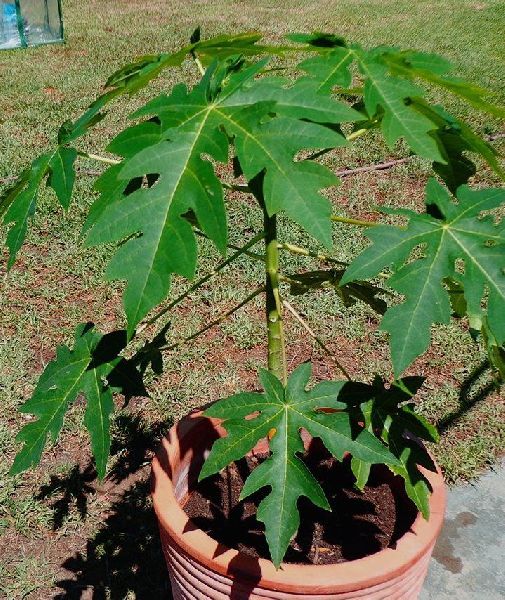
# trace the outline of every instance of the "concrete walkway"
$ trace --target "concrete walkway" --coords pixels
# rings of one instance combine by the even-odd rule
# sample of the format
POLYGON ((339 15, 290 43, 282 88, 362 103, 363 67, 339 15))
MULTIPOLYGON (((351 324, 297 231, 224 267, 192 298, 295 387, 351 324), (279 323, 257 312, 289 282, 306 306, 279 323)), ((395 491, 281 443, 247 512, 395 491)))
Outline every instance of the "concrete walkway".
POLYGON ((449 493, 445 524, 434 551, 427 579, 419 600, 505 600, 505 462, 472 484, 453 488, 449 493))

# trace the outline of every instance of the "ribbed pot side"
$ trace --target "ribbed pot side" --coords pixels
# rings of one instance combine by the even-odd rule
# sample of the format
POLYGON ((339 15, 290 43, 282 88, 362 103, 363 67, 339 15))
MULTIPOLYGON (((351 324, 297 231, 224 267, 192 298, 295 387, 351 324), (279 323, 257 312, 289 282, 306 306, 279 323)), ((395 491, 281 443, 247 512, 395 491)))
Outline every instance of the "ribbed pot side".
POLYGON ((154 507, 159 521, 162 544, 170 575, 174 600, 274 599, 333 600, 361 599, 374 600, 415 600, 421 590, 435 542, 443 522, 446 500, 446 490, 441 473, 425 472, 433 488, 430 503, 430 518, 427 522, 419 514, 410 530, 394 546, 367 557, 333 565, 305 565, 283 564, 278 571, 267 559, 256 559, 218 543, 193 524, 181 507, 188 495, 189 485, 195 482, 204 459, 214 440, 225 433, 217 421, 202 417, 200 413, 195 413, 178 422, 164 439, 152 465, 152 494, 154 507))

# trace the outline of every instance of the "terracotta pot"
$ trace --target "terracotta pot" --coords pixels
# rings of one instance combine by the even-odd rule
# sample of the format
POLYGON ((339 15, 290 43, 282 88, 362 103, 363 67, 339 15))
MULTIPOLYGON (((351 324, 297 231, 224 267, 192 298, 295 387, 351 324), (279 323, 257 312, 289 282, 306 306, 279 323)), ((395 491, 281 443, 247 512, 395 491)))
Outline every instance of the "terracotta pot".
POLYGON ((163 548, 170 575, 174 600, 271 599, 335 600, 354 599, 413 600, 418 597, 424 580, 435 541, 442 525, 446 501, 446 492, 441 473, 426 472, 433 489, 430 503, 431 517, 427 522, 419 514, 410 531, 400 538, 394 548, 388 548, 368 557, 332 565, 306 565, 284 564, 277 571, 269 560, 256 559, 218 543, 191 522, 181 507, 184 503, 213 441, 224 433, 218 422, 195 413, 181 421, 170 430, 153 462, 152 481, 152 496, 159 523, 163 548))

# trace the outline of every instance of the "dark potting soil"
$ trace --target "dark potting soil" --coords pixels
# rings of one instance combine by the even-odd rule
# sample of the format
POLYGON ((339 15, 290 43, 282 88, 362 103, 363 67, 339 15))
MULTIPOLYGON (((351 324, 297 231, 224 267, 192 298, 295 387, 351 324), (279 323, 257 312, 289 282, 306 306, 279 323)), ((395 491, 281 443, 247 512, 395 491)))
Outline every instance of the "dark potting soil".
MULTIPOLYGON (((354 479, 350 467, 350 459, 338 462, 321 449, 316 456, 303 457, 305 462, 321 484, 332 508, 332 513, 319 508, 303 497, 297 502, 302 521, 296 537, 292 540, 285 557, 285 562, 304 564, 332 564, 362 558, 394 545, 411 527, 417 515, 417 510, 405 494, 403 482, 399 477, 393 477, 385 466, 376 465, 372 467, 370 480, 362 493, 353 487, 354 479)), ((254 456, 235 462, 222 472, 204 480, 194 486, 183 508, 196 526, 220 543, 254 557, 270 558, 263 524, 256 519, 257 506, 268 493, 268 487, 243 501, 239 501, 240 492, 248 475, 265 457, 254 456)))

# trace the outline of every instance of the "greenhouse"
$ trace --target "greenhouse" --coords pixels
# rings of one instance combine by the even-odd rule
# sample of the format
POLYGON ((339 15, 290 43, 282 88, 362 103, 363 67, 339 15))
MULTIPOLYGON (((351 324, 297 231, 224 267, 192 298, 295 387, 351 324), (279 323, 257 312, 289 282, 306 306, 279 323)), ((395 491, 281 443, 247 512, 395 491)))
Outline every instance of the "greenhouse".
POLYGON ((61 0, 0 0, 0 49, 22 48, 32 46, 63 41, 63 26, 61 4, 61 0))

